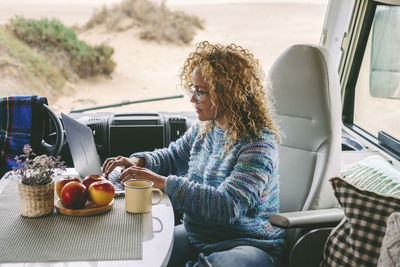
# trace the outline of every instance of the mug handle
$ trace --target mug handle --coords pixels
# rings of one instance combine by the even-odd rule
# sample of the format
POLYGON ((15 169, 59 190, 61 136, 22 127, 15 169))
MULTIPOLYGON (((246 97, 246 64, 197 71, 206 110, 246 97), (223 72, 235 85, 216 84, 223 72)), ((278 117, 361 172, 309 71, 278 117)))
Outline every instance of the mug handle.
POLYGON ((160 229, 158 230, 153 230, 153 233, 158 233, 162 232, 163 228, 163 225, 160 219, 156 217, 152 217, 152 219, 158 221, 160 225, 160 229))
POLYGON ((159 204, 161 201, 163 197, 163 194, 161 190, 157 188, 152 188, 153 192, 155 191, 159 193, 160 195, 159 199, 155 202, 151 204, 154 205, 159 204))

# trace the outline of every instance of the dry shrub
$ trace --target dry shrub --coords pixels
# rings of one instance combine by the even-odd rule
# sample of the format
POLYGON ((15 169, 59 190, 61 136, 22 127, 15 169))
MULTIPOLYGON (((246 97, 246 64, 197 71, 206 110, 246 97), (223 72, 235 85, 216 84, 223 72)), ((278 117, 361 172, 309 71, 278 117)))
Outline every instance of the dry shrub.
POLYGON ((92 28, 99 24, 100 24, 106 19, 108 15, 108 11, 106 6, 104 5, 101 9, 94 12, 92 16, 89 21, 85 24, 85 27, 88 29, 92 28))
POLYGON ((117 31, 126 30, 133 27, 141 27, 140 36, 143 39, 159 41, 165 41, 175 43, 188 43, 192 40, 198 29, 203 29, 203 22, 198 17, 188 15, 180 11, 170 11, 163 3, 159 6, 147 0, 124 0, 120 5, 116 5, 109 9, 105 6, 95 12, 89 21, 84 25, 83 29, 87 30, 95 27, 99 25, 105 25, 109 31, 117 31))
POLYGON ((54 19, 50 20, 44 19, 39 20, 16 17, 3 27, 0 27, 0 96, 15 94, 32 94, 45 95, 54 99, 70 90, 70 82, 74 82, 79 78, 86 78, 90 76, 111 74, 116 65, 112 58, 113 48, 105 45, 91 46, 79 40, 72 28, 65 27, 62 23, 54 19))
POLYGON ((11 19, 6 28, 17 38, 29 46, 38 50, 48 58, 56 65, 61 67, 63 73, 69 75, 72 71, 77 74, 80 78, 85 78, 98 75, 108 75, 112 73, 116 65, 112 58, 114 52, 113 48, 103 44, 93 47, 79 40, 74 30, 71 28, 64 26, 61 22, 56 19, 42 19, 38 20, 34 19, 28 19, 21 17, 16 17, 15 19, 11 19))
POLYGON ((54 96, 60 93, 60 91, 64 86, 66 81, 64 77, 57 67, 50 63, 46 57, 34 50, 24 43, 2 28, 0 28, 0 76, 1 92, 2 96, 11 94, 28 94, 33 93, 54 96))

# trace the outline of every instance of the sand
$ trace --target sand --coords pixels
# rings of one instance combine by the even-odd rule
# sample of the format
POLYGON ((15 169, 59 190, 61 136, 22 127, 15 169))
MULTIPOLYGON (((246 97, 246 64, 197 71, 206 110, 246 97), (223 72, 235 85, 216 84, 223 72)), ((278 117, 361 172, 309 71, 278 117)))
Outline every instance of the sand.
MULTIPOLYGON (((205 21, 205 29, 198 32, 193 41, 186 45, 179 45, 146 41, 139 39, 137 29, 121 32, 108 32, 104 29, 99 28, 79 34, 79 38, 93 45, 103 42, 115 48, 114 59, 117 63, 117 67, 110 77, 97 77, 72 84, 73 92, 67 93, 57 99, 50 99, 50 106, 57 112, 68 112, 74 109, 117 103, 128 100, 132 101, 150 98, 165 97, 184 93, 178 88, 179 81, 178 74, 185 59, 197 42, 205 40, 212 42, 239 44, 253 52, 260 61, 266 73, 275 59, 286 48, 297 43, 311 43, 318 44, 325 14, 326 3, 316 4, 298 3, 294 4, 276 3, 236 3, 231 4, 183 4, 167 5, 171 10, 182 10, 190 14, 196 15, 205 21)), ((19 0, 15 2, 0 3, 0 23, 4 23, 11 17, 15 15, 37 18, 43 17, 43 12, 49 17, 56 17, 69 26, 76 25, 81 25, 89 19, 94 9, 101 6, 101 1, 84 1, 68 4, 64 1, 54 4, 48 3, 43 9, 33 4, 28 0, 19 0)), ((100 111, 113 112, 141 111, 145 112, 166 111, 173 112, 194 110, 188 99, 171 100, 131 105, 116 109, 105 109, 100 111)))

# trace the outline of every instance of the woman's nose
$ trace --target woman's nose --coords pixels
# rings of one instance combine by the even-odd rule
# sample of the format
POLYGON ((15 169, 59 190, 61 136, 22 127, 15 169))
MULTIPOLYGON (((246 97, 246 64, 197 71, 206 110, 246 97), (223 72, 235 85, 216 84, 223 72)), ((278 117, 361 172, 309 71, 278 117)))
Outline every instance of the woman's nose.
POLYGON ((193 103, 197 103, 196 99, 194 94, 193 94, 190 99, 190 102, 193 103))

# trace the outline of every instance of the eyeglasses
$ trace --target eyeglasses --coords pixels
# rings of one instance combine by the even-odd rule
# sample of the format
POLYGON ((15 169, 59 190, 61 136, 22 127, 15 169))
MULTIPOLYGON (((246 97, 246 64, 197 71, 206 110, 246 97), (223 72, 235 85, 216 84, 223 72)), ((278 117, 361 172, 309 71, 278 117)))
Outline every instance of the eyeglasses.
POLYGON ((200 103, 201 101, 201 96, 208 95, 209 95, 209 92, 205 91, 200 91, 192 89, 188 89, 187 92, 190 98, 194 97, 195 102, 200 103))

